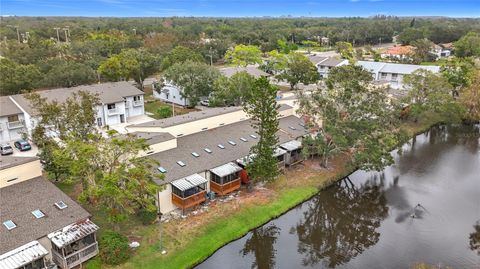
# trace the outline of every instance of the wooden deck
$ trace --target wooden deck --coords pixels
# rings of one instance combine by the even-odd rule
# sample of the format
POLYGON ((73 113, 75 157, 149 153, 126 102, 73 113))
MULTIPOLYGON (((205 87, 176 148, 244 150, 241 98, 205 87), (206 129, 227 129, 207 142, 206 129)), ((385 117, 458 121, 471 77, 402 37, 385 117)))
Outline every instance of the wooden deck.
POLYGON ((210 181, 210 189, 214 192, 221 196, 225 195, 234 191, 240 188, 241 184, 240 178, 237 178, 237 179, 228 183, 222 185, 217 183, 213 181, 210 181))
POLYGON ((183 198, 180 197, 173 193, 172 194, 172 200, 173 204, 180 208, 185 209, 195 206, 205 201, 206 199, 205 194, 206 196, 206 191, 202 191, 198 193, 189 197, 183 198))

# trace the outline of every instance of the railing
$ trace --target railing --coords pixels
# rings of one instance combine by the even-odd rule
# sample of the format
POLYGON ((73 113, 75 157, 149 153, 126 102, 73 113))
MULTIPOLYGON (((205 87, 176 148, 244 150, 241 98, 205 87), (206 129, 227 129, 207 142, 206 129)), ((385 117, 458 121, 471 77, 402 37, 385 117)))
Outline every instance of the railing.
POLYGON ((224 184, 219 184, 213 181, 210 181, 210 187, 212 191, 222 196, 234 191, 240 188, 241 185, 240 178, 234 180, 224 184))
POLYGON ((144 103, 140 100, 136 100, 138 101, 133 101, 133 106, 142 106, 143 104, 144 103))
POLYGON ((119 112, 118 108, 111 108, 113 109, 108 109, 108 114, 111 115, 118 114, 119 112))
POLYGON ((24 122, 22 121, 12 121, 14 122, 9 122, 7 123, 8 129, 15 129, 24 127, 24 122))
POLYGON ((205 195, 207 191, 202 191, 200 192, 195 194, 191 196, 184 198, 180 197, 173 193, 172 194, 172 202, 178 207, 184 209, 192 207, 201 203, 205 201, 206 199, 205 195))
POLYGON ((96 242, 88 246, 65 257, 53 250, 52 251, 52 258, 54 262, 62 268, 65 269, 69 269, 81 264, 82 263, 92 258, 98 254, 98 243, 96 242))

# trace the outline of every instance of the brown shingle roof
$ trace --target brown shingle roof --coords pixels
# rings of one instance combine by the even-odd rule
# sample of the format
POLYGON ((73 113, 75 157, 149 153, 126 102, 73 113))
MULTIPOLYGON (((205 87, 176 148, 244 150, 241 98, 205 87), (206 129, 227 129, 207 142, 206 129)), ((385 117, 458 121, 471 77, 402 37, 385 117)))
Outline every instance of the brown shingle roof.
POLYGON ((50 182, 42 177, 38 177, 33 179, 28 180, 5 187, 0 189, 0 223, 11 220, 18 226, 11 230, 7 230, 3 224, 0 224, 0 254, 4 253, 29 242, 43 237, 50 233, 73 223, 90 217, 90 214, 59 189, 50 182), (43 218, 36 219, 31 212, 39 208, 45 215, 43 218), (60 211, 54 204, 62 200, 68 207, 60 211))
POLYGON ((37 157, 22 157, 16 156, 18 157, 10 156, 1 156, 0 159, 0 170, 6 169, 9 168, 27 163, 40 159, 37 157))
POLYGON ((267 73, 254 66, 249 66, 245 67, 230 67, 220 68, 219 70, 224 76, 229 77, 230 77, 237 73, 245 71, 246 72, 252 76, 256 78, 259 78, 263 76, 269 76, 271 75, 267 73))

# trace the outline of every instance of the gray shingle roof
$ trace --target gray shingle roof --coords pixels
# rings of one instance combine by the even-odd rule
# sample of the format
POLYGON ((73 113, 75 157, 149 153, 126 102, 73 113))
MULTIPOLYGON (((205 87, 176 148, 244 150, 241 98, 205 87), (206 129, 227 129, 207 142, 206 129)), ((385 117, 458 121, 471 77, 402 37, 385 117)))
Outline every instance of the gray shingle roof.
POLYGON ((327 59, 329 58, 327 57, 326 57, 318 55, 309 55, 308 57, 313 64, 316 65, 326 60, 327 59))
MULTIPOLYGON (((89 92, 93 94, 97 94, 100 102, 104 104, 119 102, 123 101, 125 97, 138 95, 142 95, 145 93, 126 81, 122 81, 120 82, 113 82, 80 86, 69 88, 60 88, 48 90, 37 91, 38 94, 50 101, 64 102, 74 93, 81 91, 89 92)), ((18 104, 30 114, 35 114, 35 111, 28 100, 22 94, 12 96, 18 104)))
POLYGON ((346 60, 342 59, 340 59, 332 57, 330 57, 324 61, 323 61, 318 65, 330 67, 335 67, 346 60))
POLYGON ((146 139, 145 140, 145 142, 149 145, 151 145, 163 142, 170 140, 175 139, 175 137, 169 133, 165 132, 135 132, 131 134, 134 135, 138 138, 146 139))
POLYGON ((37 157, 22 157, 16 156, 18 157, 10 156, 0 156, 0 170, 6 169, 9 168, 16 166, 34 161, 40 159, 37 157))
POLYGON ((20 110, 20 108, 7 96, 0 96, 0 117, 5 116, 20 114, 24 113, 20 110))
MULTIPOLYGON (((238 159, 247 156, 251 146, 255 144, 258 140, 249 136, 256 132, 250 125, 250 120, 243 121, 185 136, 177 138, 177 147, 169 150, 150 155, 147 157, 159 161, 161 166, 167 170, 164 180, 158 181, 157 184, 162 184, 213 168, 238 159), (183 161, 187 166, 181 167, 175 162, 183 161), (195 151, 201 155, 199 157, 195 157, 190 154, 195 151), (233 141, 237 144, 234 146, 228 143, 229 139, 233 141), (226 149, 221 149, 216 145, 223 144, 226 149), (240 140, 240 137, 247 138, 247 142, 240 140), (212 150, 212 153, 205 152, 205 148, 212 150)), ((280 130, 278 134, 280 144, 297 138, 303 136, 306 132, 305 128, 300 125, 304 121, 294 116, 290 116, 279 119, 279 126, 280 130), (295 126, 294 131, 288 126, 295 126)))
POLYGON ((409 74, 410 74, 414 72, 419 69, 422 69, 430 71, 434 73, 438 73, 441 67, 437 66, 431 66, 433 65, 425 66, 420 65, 402 64, 390 63, 386 63, 380 70, 380 72, 385 73, 409 74))
POLYGON ((245 67, 228 67, 220 68, 219 70, 224 76, 229 77, 230 77, 237 73, 244 71, 256 78, 259 78, 263 76, 269 76, 271 75, 267 73, 254 66, 249 66, 245 67))
POLYGON ((59 189, 50 182, 42 177, 38 177, 33 179, 28 180, 5 187, 0 189, 0 203, 1 207, 0 222, 11 220, 15 223, 17 227, 8 231, 4 225, 0 225, 0 254, 4 253, 29 242, 43 237, 70 224, 90 217, 90 214, 59 189), (39 208, 46 216, 37 220, 31 212, 39 208), (65 202, 68 207, 62 210, 59 209, 53 204, 60 201, 65 202))

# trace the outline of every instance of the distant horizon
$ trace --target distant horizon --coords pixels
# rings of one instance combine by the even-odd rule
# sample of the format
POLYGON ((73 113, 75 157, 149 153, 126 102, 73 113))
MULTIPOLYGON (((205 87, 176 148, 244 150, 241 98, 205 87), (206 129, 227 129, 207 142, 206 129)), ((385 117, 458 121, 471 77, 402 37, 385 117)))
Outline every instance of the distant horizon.
POLYGON ((74 0, 70 1, 62 0, 2 0, 0 11, 1 17, 109 17, 126 18, 185 17, 220 18, 335 18, 356 17, 367 18, 377 15, 404 17, 436 17, 459 18, 480 18, 480 3, 476 0, 340 0, 301 0, 297 1, 283 0, 266 0, 262 1, 248 0, 164 0, 74 0))

